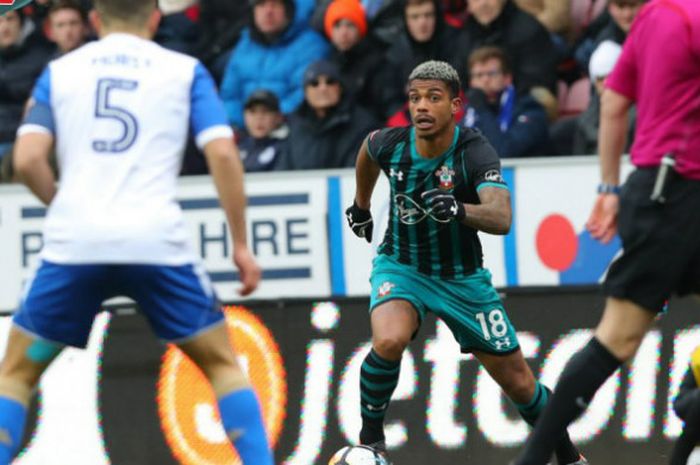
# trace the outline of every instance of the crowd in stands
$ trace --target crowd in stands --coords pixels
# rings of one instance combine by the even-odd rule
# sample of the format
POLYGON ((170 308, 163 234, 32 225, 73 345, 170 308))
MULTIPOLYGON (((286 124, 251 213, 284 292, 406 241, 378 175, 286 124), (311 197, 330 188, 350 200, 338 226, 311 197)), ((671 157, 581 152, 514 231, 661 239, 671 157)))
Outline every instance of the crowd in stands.
MULTIPOLYGON (((462 125, 478 129, 490 140, 502 158, 534 156, 593 154, 596 150, 600 93, 605 77, 611 72, 630 27, 646 0, 159 0, 163 18, 155 38, 162 46, 198 57, 217 81, 247 172, 351 167, 364 135, 375 128, 411 124, 406 101, 406 78, 416 65, 430 58, 450 62, 462 78, 464 109, 456 116, 462 125)), ((11 179, 11 145, 36 79, 48 62, 95 38, 88 21, 91 0, 37 0, 27 7, 0 17, 0 179, 11 179)), ((183 174, 205 174, 206 166, 193 144, 189 144, 183 165, 183 174)))

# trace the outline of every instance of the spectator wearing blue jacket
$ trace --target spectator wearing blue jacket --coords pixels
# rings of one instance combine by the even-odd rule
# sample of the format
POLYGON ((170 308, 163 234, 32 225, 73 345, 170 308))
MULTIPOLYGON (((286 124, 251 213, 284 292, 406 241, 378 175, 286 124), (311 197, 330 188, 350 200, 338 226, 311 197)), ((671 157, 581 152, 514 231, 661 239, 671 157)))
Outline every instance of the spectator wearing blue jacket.
POLYGON ((504 51, 500 47, 486 46, 477 49, 470 55, 468 68, 470 79, 470 88, 467 93, 467 100, 463 125, 467 127, 479 129, 493 146, 501 158, 541 155, 548 136, 548 118, 543 106, 528 94, 517 95, 513 82, 513 77, 504 51))
POLYGON ((239 128, 243 126, 243 112, 244 102, 254 91, 262 88, 272 91, 279 99, 282 112, 287 115, 297 109, 304 99, 303 74, 309 64, 327 56, 330 47, 324 38, 310 27, 309 20, 315 5, 315 0, 251 0, 253 20, 250 27, 243 30, 240 40, 233 50, 223 78, 221 92, 231 124, 239 128))

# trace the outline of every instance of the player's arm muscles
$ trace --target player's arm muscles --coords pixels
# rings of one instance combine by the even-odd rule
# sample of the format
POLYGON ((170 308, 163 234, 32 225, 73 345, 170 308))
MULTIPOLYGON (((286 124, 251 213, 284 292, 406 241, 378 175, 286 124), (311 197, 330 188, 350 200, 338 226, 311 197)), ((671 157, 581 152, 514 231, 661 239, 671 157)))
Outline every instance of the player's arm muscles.
POLYGON ((13 168, 18 178, 46 205, 50 204, 56 193, 56 180, 49 161, 54 142, 54 136, 47 132, 28 132, 18 136, 15 142, 13 154, 13 168))
POLYGON ((507 189, 498 187, 487 186, 480 189, 478 192, 480 204, 464 204, 466 216, 462 223, 473 228, 490 234, 503 235, 507 234, 510 230, 512 218, 512 214, 510 198, 510 194, 507 189))
POLYGON ((260 278, 260 271, 254 258, 248 247, 246 224, 246 206, 247 202, 244 190, 243 167, 239 157, 237 147, 231 139, 225 138, 217 138, 207 143, 203 148, 209 169, 219 196, 220 202, 227 219, 233 240, 234 250, 234 261, 240 272, 243 288, 239 291, 241 295, 248 295, 256 288, 260 278))
POLYGON ((368 139, 365 137, 358 154, 356 164, 356 190, 355 201, 358 207, 368 210, 371 204, 371 197, 378 178, 380 174, 380 166, 372 158, 369 153, 368 144, 368 139))

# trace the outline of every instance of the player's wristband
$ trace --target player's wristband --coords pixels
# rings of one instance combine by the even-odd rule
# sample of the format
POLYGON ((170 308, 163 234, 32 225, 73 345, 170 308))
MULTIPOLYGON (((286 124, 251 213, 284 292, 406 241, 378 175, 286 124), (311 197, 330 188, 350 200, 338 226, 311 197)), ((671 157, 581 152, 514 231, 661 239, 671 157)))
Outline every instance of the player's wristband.
POLYGON ((602 183, 598 185, 597 189, 597 193, 600 194, 610 194, 619 195, 621 190, 620 186, 618 185, 602 183))

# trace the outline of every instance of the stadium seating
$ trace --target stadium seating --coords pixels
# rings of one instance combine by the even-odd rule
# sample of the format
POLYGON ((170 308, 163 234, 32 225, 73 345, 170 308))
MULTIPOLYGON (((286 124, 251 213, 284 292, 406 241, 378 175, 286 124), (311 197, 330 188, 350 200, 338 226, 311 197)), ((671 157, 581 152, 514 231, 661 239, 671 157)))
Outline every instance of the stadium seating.
POLYGON ((576 115, 584 111, 589 105, 591 93, 591 84, 589 78, 581 78, 568 86, 562 81, 558 81, 558 92, 559 116, 563 117, 576 115))
POLYGON ((590 24, 590 22, 594 19, 602 12, 607 4, 607 0, 570 0, 571 4, 570 12, 572 28, 576 37, 590 24))

